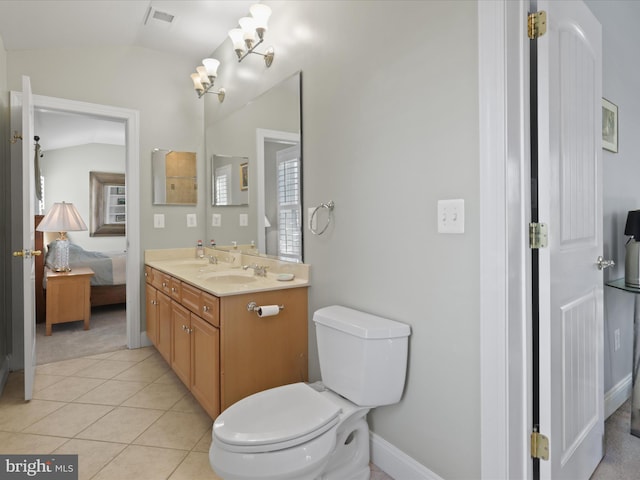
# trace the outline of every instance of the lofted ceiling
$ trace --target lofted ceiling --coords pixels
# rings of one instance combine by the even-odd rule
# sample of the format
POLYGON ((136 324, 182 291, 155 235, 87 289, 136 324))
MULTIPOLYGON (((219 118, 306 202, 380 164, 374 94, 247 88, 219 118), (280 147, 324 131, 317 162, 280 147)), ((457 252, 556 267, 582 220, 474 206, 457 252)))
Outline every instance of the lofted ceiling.
MULTIPOLYGON (((249 7, 258 0, 163 1, 157 0, 0 0, 0 34, 6 51, 52 48, 127 46, 138 46, 192 57, 195 65, 208 56, 226 39, 228 30, 237 26, 238 19, 249 14, 249 7), (165 20, 173 16, 171 23, 165 20)), ((124 127, 113 122, 52 112, 39 111, 36 117, 36 125, 43 149, 48 150, 89 143, 124 144, 124 127)))

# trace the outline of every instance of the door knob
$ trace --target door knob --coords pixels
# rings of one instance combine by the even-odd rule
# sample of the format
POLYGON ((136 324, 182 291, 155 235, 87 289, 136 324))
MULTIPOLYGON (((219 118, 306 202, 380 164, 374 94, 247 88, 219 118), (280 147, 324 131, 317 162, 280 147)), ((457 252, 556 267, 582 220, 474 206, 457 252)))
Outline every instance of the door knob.
POLYGON ((612 260, 606 260, 601 256, 600 255, 597 259, 597 263, 596 264, 599 270, 602 270, 606 268, 611 267, 615 265, 615 262, 612 260))

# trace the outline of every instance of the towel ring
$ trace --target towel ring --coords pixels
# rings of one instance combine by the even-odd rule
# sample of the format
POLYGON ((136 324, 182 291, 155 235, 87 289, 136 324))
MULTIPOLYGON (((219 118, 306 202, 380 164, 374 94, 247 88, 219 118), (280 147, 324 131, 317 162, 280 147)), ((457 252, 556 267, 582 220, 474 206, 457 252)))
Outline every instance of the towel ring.
POLYGON ((331 222, 332 215, 331 214, 334 208, 335 204, 332 200, 327 203, 322 203, 314 209, 311 215, 310 222, 310 231, 315 235, 322 235, 326 231, 329 226, 331 222), (327 220, 325 225, 319 232, 316 226, 314 229, 314 218, 320 209, 326 209, 328 212, 327 220))

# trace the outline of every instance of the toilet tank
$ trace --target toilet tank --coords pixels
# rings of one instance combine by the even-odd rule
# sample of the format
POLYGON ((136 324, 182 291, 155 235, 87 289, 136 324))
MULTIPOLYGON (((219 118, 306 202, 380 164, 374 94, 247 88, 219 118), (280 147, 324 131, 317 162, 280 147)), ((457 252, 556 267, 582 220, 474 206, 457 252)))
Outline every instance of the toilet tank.
POLYGON ((322 380, 325 386, 360 406, 379 406, 397 403, 401 398, 405 381, 407 361, 409 325, 342 306, 329 306, 315 311, 313 318, 316 328, 317 342, 322 380))

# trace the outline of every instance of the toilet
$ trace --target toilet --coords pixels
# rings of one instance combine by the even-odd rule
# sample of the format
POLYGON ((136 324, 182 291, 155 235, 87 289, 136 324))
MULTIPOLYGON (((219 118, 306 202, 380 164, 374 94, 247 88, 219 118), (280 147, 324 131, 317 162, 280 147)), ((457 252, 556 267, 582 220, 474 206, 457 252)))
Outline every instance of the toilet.
POLYGON ((369 431, 366 416, 371 408, 400 402, 404 388, 410 327, 405 324, 341 306, 329 306, 315 311, 313 318, 315 324, 322 381, 313 384, 297 383, 282 386, 256 393, 233 404, 218 416, 214 422, 209 457, 211 467, 223 480, 288 480, 369 480, 369 431))

